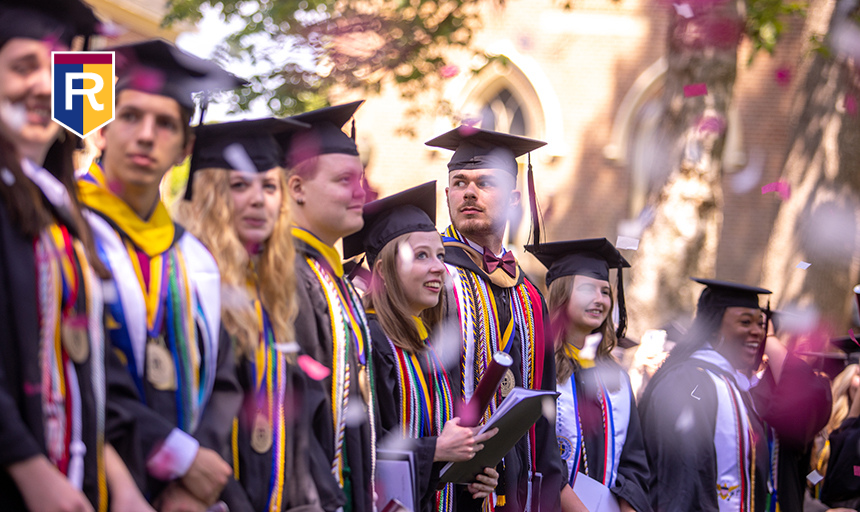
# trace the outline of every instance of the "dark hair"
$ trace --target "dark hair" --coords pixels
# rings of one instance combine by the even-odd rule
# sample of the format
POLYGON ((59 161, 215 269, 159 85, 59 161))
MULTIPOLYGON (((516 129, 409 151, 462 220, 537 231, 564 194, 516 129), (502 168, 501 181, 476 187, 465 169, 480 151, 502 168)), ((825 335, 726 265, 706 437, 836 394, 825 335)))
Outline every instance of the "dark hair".
MULTIPOLYGON (((6 168, 15 180, 0 180, 0 196, 13 224, 26 237, 35 238, 55 220, 38 187, 24 174, 20 164, 20 157, 13 143, 0 134, 0 169, 6 168)), ((76 147, 76 138, 62 130, 59 137, 48 150, 43 167, 50 172, 64 185, 70 198, 69 211, 72 223, 71 227, 83 244, 90 265, 101 279, 108 279, 111 275, 98 257, 91 232, 81 213, 81 208, 77 193, 72 155, 76 147)))
MULTIPOLYGON (((411 353, 419 353, 425 349, 425 343, 420 337, 411 315, 406 308, 407 301, 403 286, 399 279, 397 271, 398 254, 400 245, 407 242, 411 232, 396 238, 384 246, 378 256, 372 272, 370 287, 363 300, 366 310, 374 310, 382 329, 395 345, 411 353)), ((440 292, 440 298, 436 306, 424 310, 420 315, 429 331, 440 323, 442 317, 444 294, 440 292)))

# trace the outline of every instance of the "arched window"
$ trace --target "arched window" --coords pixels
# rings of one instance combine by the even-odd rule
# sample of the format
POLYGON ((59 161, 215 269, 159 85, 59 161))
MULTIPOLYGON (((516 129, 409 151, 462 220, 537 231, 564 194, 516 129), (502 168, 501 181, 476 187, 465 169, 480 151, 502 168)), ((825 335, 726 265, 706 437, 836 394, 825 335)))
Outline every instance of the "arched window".
MULTIPOLYGON (((631 217, 637 216, 644 206, 649 195, 655 187, 661 187, 671 164, 665 160, 666 152, 660 149, 666 146, 657 129, 663 115, 660 103, 667 66, 666 60, 662 58, 644 70, 625 95, 614 119, 610 144, 604 147, 604 157, 628 168, 631 176, 629 211, 631 217)), ((742 127, 737 107, 733 103, 728 112, 726 140, 722 157, 724 172, 733 172, 745 165, 747 157, 743 147, 742 127)))
POLYGON ((524 108, 508 88, 504 87, 496 94, 485 103, 480 113, 482 128, 508 133, 515 135, 527 136, 530 132, 527 125, 524 110, 524 108))

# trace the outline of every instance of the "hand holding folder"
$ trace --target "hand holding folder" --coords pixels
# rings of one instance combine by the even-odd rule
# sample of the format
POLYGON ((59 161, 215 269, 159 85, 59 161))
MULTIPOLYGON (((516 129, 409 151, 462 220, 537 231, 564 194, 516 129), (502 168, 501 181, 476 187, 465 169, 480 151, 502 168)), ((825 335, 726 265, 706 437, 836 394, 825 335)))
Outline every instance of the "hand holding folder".
POLYGON ((555 401, 557 393, 548 391, 517 388, 513 389, 500 405, 487 423, 480 428, 479 434, 498 427, 499 432, 484 443, 484 447, 471 460, 447 464, 440 472, 441 483, 468 483, 474 481, 476 475, 483 472, 484 467, 495 467, 540 417, 542 413, 542 404, 544 399, 555 401))

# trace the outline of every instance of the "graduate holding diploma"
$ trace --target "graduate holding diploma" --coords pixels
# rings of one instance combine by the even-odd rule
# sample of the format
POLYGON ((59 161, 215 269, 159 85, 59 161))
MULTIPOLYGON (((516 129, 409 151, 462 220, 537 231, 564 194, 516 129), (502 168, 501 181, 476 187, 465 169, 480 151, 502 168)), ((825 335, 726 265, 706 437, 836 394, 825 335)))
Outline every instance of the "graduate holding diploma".
MULTIPOLYGON (((415 439, 410 445, 416 457, 417 476, 415 484, 422 511, 446 512, 454 509, 454 484, 448 484, 437 491, 440 468, 444 462, 470 460, 482 447, 482 443, 493 435, 495 431, 475 436, 474 429, 459 425, 460 419, 453 417, 454 400, 448 375, 437 353, 429 343, 428 331, 437 325, 441 316, 440 298, 445 279, 444 246, 431 218, 435 218, 435 182, 431 182, 365 205, 365 228, 344 240, 345 257, 364 252, 372 273, 370 288, 364 298, 372 339, 379 410, 380 440, 386 435, 415 439)), ((486 497, 496 486, 498 475, 493 468, 488 468, 467 489, 476 498, 486 497)))

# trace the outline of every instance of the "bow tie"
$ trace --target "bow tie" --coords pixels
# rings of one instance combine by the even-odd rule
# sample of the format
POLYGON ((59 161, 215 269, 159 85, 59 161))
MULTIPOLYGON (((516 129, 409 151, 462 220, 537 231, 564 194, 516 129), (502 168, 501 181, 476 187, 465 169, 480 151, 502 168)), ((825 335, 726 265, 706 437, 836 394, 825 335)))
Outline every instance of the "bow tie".
POLYGON ((485 266, 488 274, 492 274, 497 268, 501 267, 506 273, 512 277, 515 277, 516 273, 516 260, 512 252, 508 251, 506 252, 500 257, 495 256, 488 248, 484 247, 483 260, 485 266))

